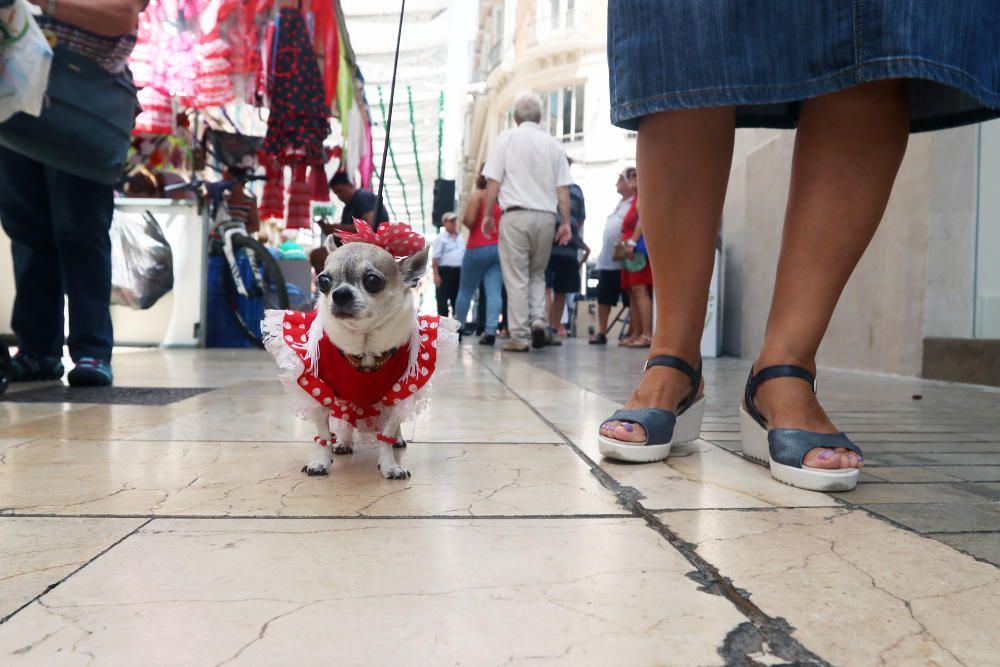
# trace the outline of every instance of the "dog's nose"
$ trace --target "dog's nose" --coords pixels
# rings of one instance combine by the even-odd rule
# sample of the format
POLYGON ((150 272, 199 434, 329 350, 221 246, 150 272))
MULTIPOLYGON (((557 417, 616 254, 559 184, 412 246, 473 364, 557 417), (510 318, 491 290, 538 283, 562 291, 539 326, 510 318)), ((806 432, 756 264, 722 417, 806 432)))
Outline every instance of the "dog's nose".
POLYGON ((350 304, 353 300, 353 292, 349 287, 343 286, 332 292, 331 297, 334 304, 338 306, 344 306, 350 304))

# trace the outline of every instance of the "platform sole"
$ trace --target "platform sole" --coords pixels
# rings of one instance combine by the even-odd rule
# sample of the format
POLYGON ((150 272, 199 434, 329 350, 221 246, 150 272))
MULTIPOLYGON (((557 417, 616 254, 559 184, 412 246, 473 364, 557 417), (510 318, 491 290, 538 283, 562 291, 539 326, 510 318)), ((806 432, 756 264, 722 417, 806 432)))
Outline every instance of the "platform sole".
POLYGON ((800 468, 783 464, 771 459, 770 454, 767 430, 758 424, 741 405, 740 410, 740 418, 743 453, 744 457, 768 467, 773 478, 788 485, 806 490, 825 492, 840 492, 853 490, 857 484, 860 473, 859 469, 823 470, 807 467, 800 468))
POLYGON ((672 437, 669 443, 652 445, 636 444, 630 444, 603 436, 599 434, 599 451, 605 457, 616 460, 639 463, 654 462, 666 459, 670 454, 672 445, 692 441, 699 437, 705 408, 705 397, 703 396, 694 403, 683 413, 677 417, 672 437))

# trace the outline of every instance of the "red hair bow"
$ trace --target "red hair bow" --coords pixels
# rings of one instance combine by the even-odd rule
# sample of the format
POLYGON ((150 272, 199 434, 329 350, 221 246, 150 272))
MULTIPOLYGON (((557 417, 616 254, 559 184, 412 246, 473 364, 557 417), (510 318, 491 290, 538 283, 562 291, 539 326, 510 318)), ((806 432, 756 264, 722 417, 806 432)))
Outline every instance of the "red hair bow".
POLYGON ((408 224, 399 222, 393 223, 384 223, 379 226, 377 232, 373 231, 370 225, 362 219, 354 218, 357 233, 337 232, 336 236, 345 244, 355 242, 369 243, 383 248, 396 258, 408 257, 422 250, 425 245, 424 237, 413 231, 408 224))

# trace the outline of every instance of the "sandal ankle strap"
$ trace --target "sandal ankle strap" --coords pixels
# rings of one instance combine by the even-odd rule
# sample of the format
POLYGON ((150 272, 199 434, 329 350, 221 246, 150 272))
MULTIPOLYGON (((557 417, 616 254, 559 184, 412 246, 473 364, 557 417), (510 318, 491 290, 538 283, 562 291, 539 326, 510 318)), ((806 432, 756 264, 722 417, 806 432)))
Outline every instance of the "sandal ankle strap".
POLYGON ((778 378, 791 377, 801 379, 808 382, 812 387, 814 394, 818 392, 817 382, 815 376, 807 370, 801 367, 793 365, 775 365, 763 369, 755 374, 752 367, 745 388, 744 403, 747 411, 754 420, 763 427, 767 427, 766 419, 760 414, 754 403, 753 398, 760 385, 767 381, 778 378))
POLYGON ((692 386, 691 390, 684 400, 680 403, 677 410, 677 414, 681 414, 695 402, 701 382, 702 374, 702 367, 700 359, 697 369, 692 366, 684 360, 678 357, 669 355, 659 355, 648 359, 643 369, 644 372, 654 366, 659 366, 672 368, 680 371, 686 374, 691 381, 692 386))

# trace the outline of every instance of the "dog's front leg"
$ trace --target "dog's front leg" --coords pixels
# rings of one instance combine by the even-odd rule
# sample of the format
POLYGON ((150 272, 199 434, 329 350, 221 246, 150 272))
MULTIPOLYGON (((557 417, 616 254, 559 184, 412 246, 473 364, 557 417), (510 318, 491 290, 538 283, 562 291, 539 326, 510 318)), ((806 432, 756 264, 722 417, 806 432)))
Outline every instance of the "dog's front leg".
POLYGON ((379 451, 378 466, 380 471, 384 478, 389 479, 407 479, 411 476, 410 471, 403 467, 396 461, 393 449, 393 444, 399 436, 399 431, 400 425, 398 421, 387 424, 382 433, 382 437, 378 442, 379 451))
POLYGON ((336 434, 337 442, 334 452, 337 455, 345 455, 353 453, 354 437, 355 429, 345 422, 343 422, 343 430, 336 434))
POLYGON ((329 410, 325 408, 316 408, 312 415, 318 434, 313 438, 319 447, 318 457, 303 467, 302 471, 311 476, 327 475, 332 461, 334 444, 336 439, 330 430, 329 422, 330 416, 329 410))

